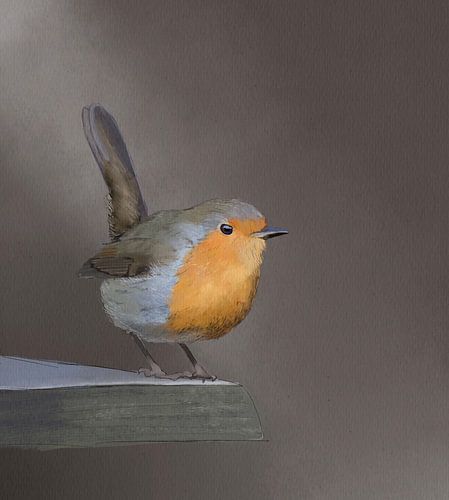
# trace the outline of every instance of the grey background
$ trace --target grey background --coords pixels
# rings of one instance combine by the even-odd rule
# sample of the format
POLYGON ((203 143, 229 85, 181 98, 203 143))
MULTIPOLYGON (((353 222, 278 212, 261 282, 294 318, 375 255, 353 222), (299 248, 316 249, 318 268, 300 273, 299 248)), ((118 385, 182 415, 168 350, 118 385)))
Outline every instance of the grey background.
MULTIPOLYGON (((196 1, 121 1, 13 1, 0 1, 1 239, 1 352, 135 369, 143 362, 132 341, 110 324, 102 312, 96 283, 76 279, 77 269, 107 238, 103 183, 81 131, 81 105, 101 101, 118 119, 135 162, 145 198, 152 209, 189 206, 210 197, 238 197, 256 205, 275 224, 289 227, 290 236, 270 241, 256 303, 247 320, 225 339, 192 347, 204 363, 222 377, 242 382, 255 398, 269 442, 257 443, 163 444, 127 448, 40 452, 2 450, 0 456, 2 498, 357 499, 444 499, 449 497, 449 463, 448 214, 449 210, 448 139, 448 2, 196 1)), ((166 365, 173 367, 183 362, 175 348, 164 347, 154 350, 166 365)))

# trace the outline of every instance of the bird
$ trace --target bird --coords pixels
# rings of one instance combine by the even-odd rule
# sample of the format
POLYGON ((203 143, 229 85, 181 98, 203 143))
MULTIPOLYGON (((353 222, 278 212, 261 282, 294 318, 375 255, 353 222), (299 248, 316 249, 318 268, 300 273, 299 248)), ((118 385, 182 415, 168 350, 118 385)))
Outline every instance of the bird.
POLYGON ((81 278, 101 278, 100 289, 104 310, 114 325, 132 336, 145 357, 149 366, 138 370, 146 376, 176 380, 181 377, 206 380, 215 378, 196 359, 187 344, 202 340, 217 339, 228 333, 245 318, 252 306, 258 285, 263 255, 267 240, 288 233, 287 229, 268 226, 266 218, 251 204, 235 199, 211 199, 186 209, 170 209, 149 213, 138 183, 133 163, 118 125, 113 116, 100 104, 92 104, 82 109, 82 120, 85 136, 108 189, 107 200, 110 241, 104 243, 99 251, 85 262, 78 273, 81 278), (178 343, 192 366, 192 371, 168 373, 163 370, 150 353, 148 343, 178 343))

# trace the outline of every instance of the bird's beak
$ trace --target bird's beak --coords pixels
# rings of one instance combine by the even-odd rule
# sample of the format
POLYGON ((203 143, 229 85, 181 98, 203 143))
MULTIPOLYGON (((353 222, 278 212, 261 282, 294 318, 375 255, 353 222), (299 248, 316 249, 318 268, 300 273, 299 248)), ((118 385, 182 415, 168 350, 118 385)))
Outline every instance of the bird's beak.
POLYGON ((288 234, 288 230, 284 228, 268 226, 264 227, 261 231, 250 234, 254 237, 261 238, 265 240, 271 238, 282 235, 287 234, 288 234))

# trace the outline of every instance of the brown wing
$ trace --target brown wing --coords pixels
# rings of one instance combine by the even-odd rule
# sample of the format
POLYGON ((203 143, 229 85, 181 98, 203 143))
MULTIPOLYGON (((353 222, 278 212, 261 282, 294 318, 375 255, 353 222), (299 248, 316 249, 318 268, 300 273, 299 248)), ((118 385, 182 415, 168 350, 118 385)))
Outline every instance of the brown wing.
POLYGON ((109 191, 109 231, 111 238, 116 238, 141 221, 147 214, 147 209, 140 190, 134 170, 133 163, 117 124, 113 117, 101 106, 97 104, 93 104, 82 109, 82 118, 85 135, 95 158, 99 166, 109 191))
POLYGON ((105 245, 103 249, 93 257, 85 262, 79 272, 77 276, 87 278, 100 277, 107 278, 130 277, 152 272, 150 271, 154 263, 151 256, 148 252, 148 241, 144 240, 129 240, 125 242, 115 242, 105 245))

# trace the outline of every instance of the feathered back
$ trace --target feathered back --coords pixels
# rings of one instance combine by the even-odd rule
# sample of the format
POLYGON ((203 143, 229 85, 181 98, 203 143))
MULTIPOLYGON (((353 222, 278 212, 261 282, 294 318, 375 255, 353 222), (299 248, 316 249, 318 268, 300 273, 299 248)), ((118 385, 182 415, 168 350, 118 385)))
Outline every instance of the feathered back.
POLYGON ((143 199, 134 170, 133 163, 115 119, 99 104, 93 104, 82 109, 82 119, 85 134, 95 159, 98 164, 109 191, 109 233, 111 238, 115 239, 129 229, 137 224, 148 214, 146 205, 143 199))

